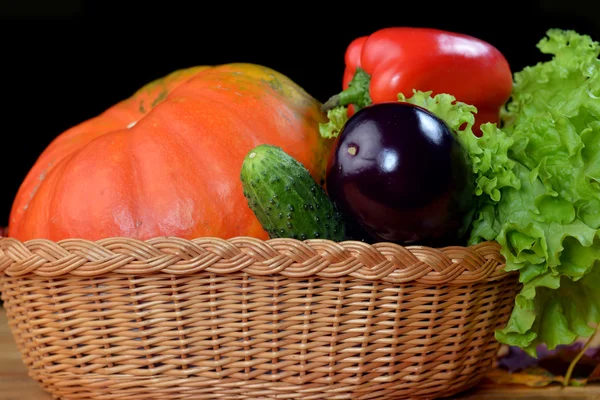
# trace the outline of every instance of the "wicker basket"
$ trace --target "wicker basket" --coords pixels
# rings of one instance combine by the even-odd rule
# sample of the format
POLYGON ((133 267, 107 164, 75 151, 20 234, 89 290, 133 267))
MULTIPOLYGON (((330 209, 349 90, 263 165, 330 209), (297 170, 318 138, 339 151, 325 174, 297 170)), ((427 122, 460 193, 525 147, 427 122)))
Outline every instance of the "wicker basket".
POLYGON ((154 400, 191 399, 431 399, 451 395, 475 385, 492 365, 498 348, 493 332, 507 322, 519 284, 516 276, 502 271, 503 259, 495 242, 469 247, 429 248, 355 242, 279 239, 265 241, 244 237, 229 239, 201 238, 193 240, 161 237, 143 241, 115 237, 95 242, 74 239, 61 241, 0 239, 0 285, 11 329, 30 375, 57 399, 154 400))

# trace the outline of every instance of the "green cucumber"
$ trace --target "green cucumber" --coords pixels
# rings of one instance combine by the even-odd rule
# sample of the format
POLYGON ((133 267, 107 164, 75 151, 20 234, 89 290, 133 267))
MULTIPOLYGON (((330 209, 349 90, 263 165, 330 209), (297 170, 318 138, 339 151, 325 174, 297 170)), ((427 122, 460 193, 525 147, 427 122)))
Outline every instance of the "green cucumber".
POLYGON ((292 157, 279 147, 263 143, 251 150, 244 159, 240 175, 244 194, 250 207, 270 238, 291 238, 303 240, 319 238, 340 241, 345 240, 345 228, 342 217, 322 187, 317 184, 303 164, 292 157))

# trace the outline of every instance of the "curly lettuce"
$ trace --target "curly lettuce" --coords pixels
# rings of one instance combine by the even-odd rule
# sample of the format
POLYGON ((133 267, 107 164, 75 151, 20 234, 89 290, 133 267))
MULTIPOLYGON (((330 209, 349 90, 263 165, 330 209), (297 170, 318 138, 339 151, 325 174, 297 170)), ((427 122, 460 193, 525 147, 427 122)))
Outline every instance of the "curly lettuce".
POLYGON ((572 31, 553 29, 537 45, 541 53, 553 55, 551 60, 524 69, 514 75, 513 95, 503 115, 503 131, 514 141, 507 155, 515 162, 514 171, 521 183, 520 188, 506 187, 501 190, 501 200, 496 203, 483 204, 475 221, 470 241, 498 240, 507 261, 506 270, 518 271, 523 287, 517 298, 509 323, 495 335, 500 342, 520 347, 535 357, 537 344, 546 344, 551 350, 562 344, 570 344, 580 337, 590 337, 594 331, 592 324, 600 323, 600 242, 599 238, 600 218, 600 59, 600 45, 589 37, 572 31))
POLYGON ((501 244, 507 271, 518 271, 522 288, 516 299, 514 309, 507 326, 495 333, 500 342, 521 348, 535 357, 538 344, 544 344, 551 349, 591 336, 600 320, 600 111, 600 45, 589 37, 575 32, 553 29, 538 44, 540 52, 554 56, 549 60, 515 73, 512 97, 502 116, 504 125, 501 129, 489 123, 482 125, 483 136, 479 139, 470 133, 476 108, 458 102, 451 96, 416 92, 408 100, 401 94, 398 99, 423 106, 446 121, 457 132, 461 142, 469 152, 477 182, 478 205, 468 244, 494 239, 501 244))
POLYGON ((319 123, 319 128, 320 134, 322 138, 329 139, 336 138, 339 134, 341 130, 349 118, 348 115, 347 107, 343 106, 338 106, 327 111, 327 123, 319 123))

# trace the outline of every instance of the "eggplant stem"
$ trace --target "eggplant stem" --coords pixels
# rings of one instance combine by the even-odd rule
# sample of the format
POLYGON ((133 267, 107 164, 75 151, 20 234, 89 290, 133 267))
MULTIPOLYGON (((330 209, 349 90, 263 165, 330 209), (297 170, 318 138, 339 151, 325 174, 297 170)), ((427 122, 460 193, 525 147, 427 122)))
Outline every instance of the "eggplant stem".
POLYGON ((571 362, 568 368, 563 381, 563 386, 568 386, 571 380, 574 369, 587 350, 589 349, 597 335, 600 333, 600 324, 597 324, 594 332, 586 342, 584 346, 571 362))

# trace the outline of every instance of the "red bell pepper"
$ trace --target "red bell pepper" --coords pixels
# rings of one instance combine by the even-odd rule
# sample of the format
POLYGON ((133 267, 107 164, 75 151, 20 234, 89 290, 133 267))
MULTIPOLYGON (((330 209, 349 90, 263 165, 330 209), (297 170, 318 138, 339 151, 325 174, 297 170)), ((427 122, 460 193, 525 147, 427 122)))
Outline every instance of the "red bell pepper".
POLYGON ((501 52, 489 43, 467 35, 428 28, 395 27, 378 30, 369 36, 360 37, 351 42, 345 53, 346 66, 343 79, 343 91, 329 99, 323 106, 325 111, 338 106, 348 106, 348 117, 357 110, 370 104, 397 100, 399 92, 408 97, 412 96, 413 89, 421 91, 432 91, 432 95, 443 93, 453 95, 457 100, 477 107, 478 111, 475 122, 474 131, 477 136, 481 135, 479 125, 487 121, 497 123, 500 119, 500 109, 509 98, 512 90, 512 74, 509 64, 501 52))

